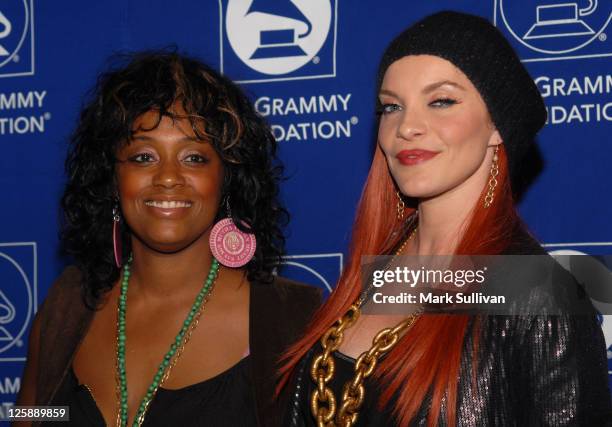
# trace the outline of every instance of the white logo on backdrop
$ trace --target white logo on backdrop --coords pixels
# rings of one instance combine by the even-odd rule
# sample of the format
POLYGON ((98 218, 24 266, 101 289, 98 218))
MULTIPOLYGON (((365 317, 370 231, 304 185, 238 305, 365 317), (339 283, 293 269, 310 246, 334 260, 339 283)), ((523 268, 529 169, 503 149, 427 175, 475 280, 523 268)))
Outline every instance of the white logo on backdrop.
POLYGON ((3 326, 10 324, 14 320, 16 312, 14 305, 4 294, 0 289, 0 342, 13 341, 14 339, 13 335, 3 326))
POLYGON ((605 31, 612 20, 612 9, 610 1, 584 0, 572 2, 564 1, 540 0, 531 10, 522 3, 508 0, 495 0, 495 10, 494 23, 498 26, 498 16, 512 36, 522 45, 539 54, 554 55, 573 55, 556 58, 548 56, 539 58, 525 59, 525 62, 541 60, 562 59, 571 59, 587 57, 610 56, 610 52, 582 55, 578 51, 598 41, 605 42, 608 36, 605 31))
MULTIPOLYGON (((3 28, 0 32, 0 40, 4 39, 10 35, 12 31, 12 24, 0 10, 0 28, 3 28)), ((9 56, 10 52, 0 44, 0 57, 5 56, 9 56)))
POLYGON ((331 293, 335 285, 335 282, 341 273, 343 266, 343 253, 327 253, 325 254, 291 255, 283 257, 283 263, 285 266, 285 270, 290 270, 292 267, 300 269, 302 273, 306 273, 307 279, 304 279, 307 283, 318 286, 325 289, 331 293), (325 277, 325 274, 318 271, 310 264, 312 260, 320 260, 325 258, 330 264, 328 265, 337 265, 338 269, 337 274, 338 277, 325 277))
MULTIPOLYGON (((542 245, 547 248, 553 248, 558 247, 563 249, 549 250, 550 255, 554 256, 559 255, 588 255, 587 253, 574 249, 569 249, 566 247, 612 247, 612 242, 582 242, 578 243, 570 243, 548 244, 542 245)), ((603 315, 601 325, 605 339, 608 359, 612 360, 612 315, 603 315)), ((569 259, 562 257, 557 259, 564 268, 569 269, 569 265, 565 265, 564 261, 569 259)))
POLYGON ((597 9, 597 0, 593 1, 591 0, 588 7, 580 10, 577 3, 570 3, 546 5, 537 6, 536 11, 536 21, 521 39, 525 40, 544 38, 549 38, 575 36, 588 36, 596 33, 582 18, 591 14, 597 9))
POLYGON ((36 258, 36 243, 0 243, 0 271, 1 275, 0 282, 9 286, 0 291, 0 361, 24 361, 26 357, 3 357, 2 355, 15 347, 23 347, 25 338, 24 334, 31 323, 36 307, 36 292, 35 285, 29 278, 25 270, 30 270, 31 276, 35 282, 37 273, 36 258), (29 267, 21 264, 10 254, 12 248, 21 248, 25 246, 32 247, 32 257, 33 265, 29 267))
POLYGON ((12 0, 0 2, 0 69, 11 63, 19 63, 26 60, 26 65, 20 70, 16 72, 9 72, 5 74, 0 73, 0 77, 8 77, 26 75, 32 75, 34 72, 34 62, 33 64, 34 50, 33 17, 33 0, 12 0), (22 49, 28 41, 31 45, 31 58, 22 58, 20 54, 22 49))
POLYGON ((249 67, 258 72, 272 76, 277 76, 293 72, 311 61, 318 63, 319 59, 316 55, 327 40, 332 24, 332 8, 329 0, 229 0, 225 22, 228 40, 236 55, 249 67))
POLYGON ((608 359, 612 359, 612 315, 604 315, 602 321, 602 328, 606 343, 607 349, 607 353, 608 359))

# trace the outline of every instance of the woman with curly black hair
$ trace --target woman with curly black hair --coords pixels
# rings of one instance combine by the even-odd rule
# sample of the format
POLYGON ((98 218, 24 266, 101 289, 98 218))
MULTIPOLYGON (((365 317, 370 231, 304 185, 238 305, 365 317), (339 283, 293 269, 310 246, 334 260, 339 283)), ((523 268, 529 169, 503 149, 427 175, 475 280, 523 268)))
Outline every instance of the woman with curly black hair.
POLYGON ((130 56, 128 63, 101 76, 90 102, 83 108, 67 160, 68 180, 62 202, 64 212, 63 243, 77 265, 67 268, 51 289, 33 325, 19 405, 69 405, 71 422, 76 425, 277 425, 279 416, 272 402, 276 357, 300 332, 321 298, 313 288, 302 286, 272 275, 281 260, 284 242, 282 230, 288 215, 278 200, 278 184, 282 171, 275 158, 276 144, 268 127, 236 85, 204 64, 173 52, 150 52, 130 56))

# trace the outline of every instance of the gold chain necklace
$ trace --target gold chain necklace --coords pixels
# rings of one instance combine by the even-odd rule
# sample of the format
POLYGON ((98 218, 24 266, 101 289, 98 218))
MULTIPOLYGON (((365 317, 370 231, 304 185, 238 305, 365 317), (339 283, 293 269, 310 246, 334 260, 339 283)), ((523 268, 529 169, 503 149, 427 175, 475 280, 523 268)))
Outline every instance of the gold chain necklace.
MULTIPOLYGON (((390 351, 399 341, 400 334, 409 328, 415 321, 420 313, 412 314, 394 327, 385 328, 378 332, 374 338, 370 349, 359 356, 355 364, 355 374, 352 380, 347 382, 343 388, 342 398, 338 412, 336 398, 328 383, 333 379, 335 372, 335 361, 333 357, 333 352, 337 351, 343 340, 345 330, 354 325, 360 315, 360 308, 364 301, 364 297, 360 297, 348 310, 345 314, 328 329, 320 340, 323 352, 314 358, 311 367, 310 374, 317 387, 311 394, 311 411, 316 420, 318 427, 350 427, 356 423, 360 408, 363 403, 365 396, 364 380, 372 374, 380 357, 390 351)), ((403 250, 409 240, 416 234, 416 226, 395 253, 397 256, 403 250)))

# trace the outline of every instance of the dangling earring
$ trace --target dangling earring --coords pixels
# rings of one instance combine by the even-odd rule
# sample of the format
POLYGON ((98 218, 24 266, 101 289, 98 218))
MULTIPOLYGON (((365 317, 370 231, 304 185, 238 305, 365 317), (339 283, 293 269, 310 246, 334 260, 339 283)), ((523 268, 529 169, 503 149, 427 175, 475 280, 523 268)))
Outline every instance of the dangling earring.
POLYGON ((405 210, 405 203, 399 191, 397 189, 396 192, 397 202, 396 206, 397 218, 398 220, 402 220, 404 218, 405 210))
POLYGON ((221 264, 227 267, 234 268, 240 267, 246 264, 253 258, 256 248, 256 238, 254 234, 250 233, 246 233, 239 230, 233 221, 229 204, 229 197, 227 197, 225 205, 228 216, 215 224, 211 232, 209 242, 212 254, 221 264))
POLYGON ((113 228, 113 243, 114 255, 115 263, 117 268, 122 268, 122 252, 121 231, 120 222, 121 218, 119 212, 119 202, 120 201, 116 200, 112 210, 113 228))
POLYGON ((498 183, 497 178, 499 172, 498 161, 499 157, 498 156, 499 144, 495 149, 490 171, 490 178, 488 182, 488 188, 487 193, 484 200, 484 207, 488 208, 493 204, 495 190, 498 183))

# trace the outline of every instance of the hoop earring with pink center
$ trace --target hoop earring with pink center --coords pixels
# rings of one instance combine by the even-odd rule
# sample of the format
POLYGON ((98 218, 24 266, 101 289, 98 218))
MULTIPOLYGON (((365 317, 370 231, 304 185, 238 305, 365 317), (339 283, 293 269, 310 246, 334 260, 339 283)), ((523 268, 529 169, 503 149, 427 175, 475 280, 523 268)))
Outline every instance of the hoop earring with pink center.
POLYGON ((114 256, 115 263, 117 268, 122 268, 122 249, 121 228, 120 224, 121 218, 119 211, 119 202, 120 201, 116 200, 112 210, 113 227, 112 231, 114 256))

